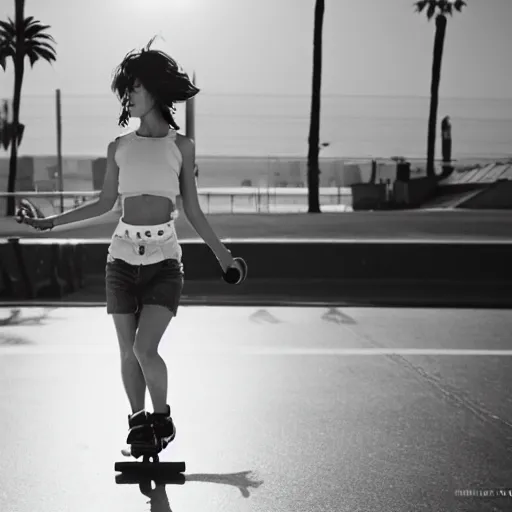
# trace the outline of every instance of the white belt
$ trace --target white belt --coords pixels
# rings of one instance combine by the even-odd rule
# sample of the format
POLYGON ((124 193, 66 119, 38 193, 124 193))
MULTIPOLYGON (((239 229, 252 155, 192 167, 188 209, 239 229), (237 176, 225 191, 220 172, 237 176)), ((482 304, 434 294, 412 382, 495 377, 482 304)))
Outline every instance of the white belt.
POLYGON ((141 244, 154 244, 158 245, 169 242, 169 240, 176 236, 175 226, 173 220, 167 222, 167 223, 155 225, 132 225, 126 223, 120 219, 113 235, 115 238, 119 238, 141 244))
POLYGON ((145 226, 127 224, 120 220, 114 232, 108 252, 110 258, 118 258, 126 261, 131 264, 136 265, 152 264, 167 259, 174 259, 181 261, 182 252, 175 229, 174 222, 171 220, 164 224, 145 226))

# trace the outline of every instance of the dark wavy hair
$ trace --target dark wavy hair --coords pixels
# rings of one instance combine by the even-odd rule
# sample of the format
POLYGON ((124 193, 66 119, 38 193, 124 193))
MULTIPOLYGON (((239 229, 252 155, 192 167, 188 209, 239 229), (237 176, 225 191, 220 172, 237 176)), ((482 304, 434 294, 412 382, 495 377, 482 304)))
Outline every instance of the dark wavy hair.
POLYGON ((165 121, 177 131, 179 127, 172 116, 176 112, 175 103, 185 102, 193 97, 200 91, 192 82, 189 77, 177 62, 164 52, 150 49, 155 37, 153 37, 145 47, 139 51, 133 50, 126 55, 121 63, 114 72, 111 88, 121 102, 122 108, 117 125, 126 127, 130 118, 129 107, 129 94, 133 88, 135 82, 137 78, 154 99, 165 121))

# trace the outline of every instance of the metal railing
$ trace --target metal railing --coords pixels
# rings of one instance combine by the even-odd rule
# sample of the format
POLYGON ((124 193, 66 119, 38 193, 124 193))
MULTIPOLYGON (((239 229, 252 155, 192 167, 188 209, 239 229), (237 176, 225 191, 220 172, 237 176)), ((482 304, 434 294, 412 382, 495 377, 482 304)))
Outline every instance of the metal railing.
MULTIPOLYGON (((198 188, 199 201, 203 211, 208 214, 221 213, 286 213, 307 211, 308 193, 307 188, 291 187, 213 187, 213 188, 198 188)), ((77 207, 98 197, 101 191, 23 191, 12 193, 0 192, 0 211, 6 212, 4 205, 7 197, 12 196, 19 198, 38 199, 46 201, 34 201, 45 215, 51 215, 77 207)), ((337 211, 350 211, 352 204, 352 193, 350 188, 338 187, 321 187, 319 190, 320 204, 328 210, 337 211)), ((119 200, 112 210, 120 211, 121 207, 119 200)), ((180 198, 178 198, 178 208, 180 208, 180 198)))

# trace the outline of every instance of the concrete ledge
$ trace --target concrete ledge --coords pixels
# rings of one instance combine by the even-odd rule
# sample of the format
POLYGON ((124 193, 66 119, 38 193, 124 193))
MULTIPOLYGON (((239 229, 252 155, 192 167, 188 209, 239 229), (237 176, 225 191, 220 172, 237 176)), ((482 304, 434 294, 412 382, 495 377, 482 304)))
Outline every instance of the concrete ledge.
POLYGON ((182 304, 205 305, 225 304, 234 305, 269 305, 281 306, 290 305, 299 306, 318 305, 364 307, 420 307, 477 308, 512 308, 512 281, 498 283, 482 281, 460 282, 441 280, 389 280, 385 279, 365 280, 317 280, 305 278, 301 279, 249 280, 242 285, 234 287, 218 281, 190 281, 185 283, 182 304))
MULTIPOLYGON (((236 243, 227 244, 234 254, 245 258, 249 266, 249 278, 242 286, 228 286, 223 282, 219 265, 208 247, 203 243, 187 243, 182 246, 186 278, 183 303, 250 303, 319 302, 360 305, 401 305, 487 307, 510 307, 512 286, 512 243, 487 242, 468 244, 459 242, 425 243, 368 242, 336 243, 281 241, 282 242, 236 243)), ((34 240, 27 244, 14 240, 0 246, 0 301, 42 301, 104 302, 104 277, 108 243, 51 243, 34 240)))

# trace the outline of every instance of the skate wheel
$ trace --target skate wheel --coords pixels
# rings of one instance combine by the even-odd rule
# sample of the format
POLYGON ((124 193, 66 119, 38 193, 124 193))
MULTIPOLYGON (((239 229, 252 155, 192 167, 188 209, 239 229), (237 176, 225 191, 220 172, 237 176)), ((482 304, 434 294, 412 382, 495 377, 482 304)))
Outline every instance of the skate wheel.
POLYGON ((151 489, 151 483, 158 485, 172 484, 175 485, 184 485, 186 482, 186 478, 184 474, 180 473, 165 475, 141 475, 137 473, 118 473, 115 477, 116 484, 130 484, 149 485, 151 489))
POLYGON ((185 472, 186 468, 185 462, 152 462, 145 461, 141 462, 115 462, 115 471, 123 473, 139 474, 164 476, 165 475, 176 475, 185 472))

